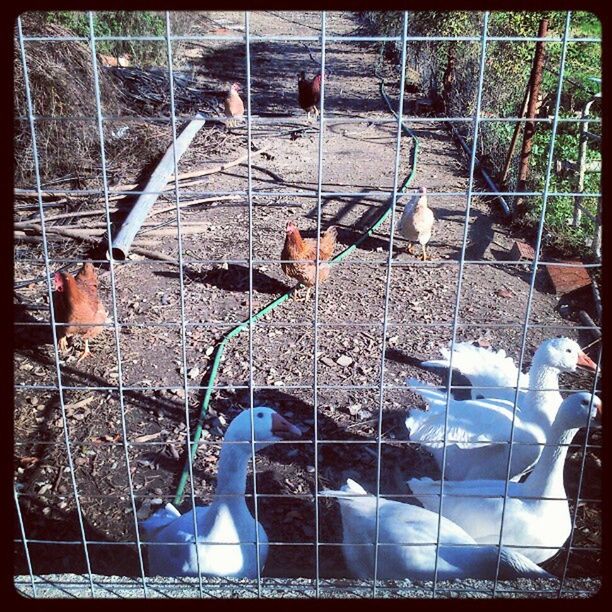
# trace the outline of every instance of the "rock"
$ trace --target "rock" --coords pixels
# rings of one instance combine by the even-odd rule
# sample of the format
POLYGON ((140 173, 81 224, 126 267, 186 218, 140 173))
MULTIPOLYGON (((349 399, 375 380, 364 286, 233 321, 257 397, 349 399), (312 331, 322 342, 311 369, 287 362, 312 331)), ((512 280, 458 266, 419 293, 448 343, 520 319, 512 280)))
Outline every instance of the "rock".
POLYGON ((321 362, 330 367, 333 367, 335 364, 333 360, 328 357, 322 357, 320 360, 321 362))
POLYGON ((348 409, 351 416, 356 416, 354 415, 358 414, 361 409, 362 404, 356 404, 348 406, 348 409))
POLYGON ((46 483, 42 485, 38 492, 39 495, 43 495, 52 488, 52 485, 48 483, 46 483))
POLYGON ((353 359, 347 355, 341 355, 336 361, 336 363, 342 367, 346 367, 353 363, 353 359))
POLYGON ((188 371, 188 376, 190 379, 194 379, 197 378, 200 373, 199 367, 195 366, 188 371))

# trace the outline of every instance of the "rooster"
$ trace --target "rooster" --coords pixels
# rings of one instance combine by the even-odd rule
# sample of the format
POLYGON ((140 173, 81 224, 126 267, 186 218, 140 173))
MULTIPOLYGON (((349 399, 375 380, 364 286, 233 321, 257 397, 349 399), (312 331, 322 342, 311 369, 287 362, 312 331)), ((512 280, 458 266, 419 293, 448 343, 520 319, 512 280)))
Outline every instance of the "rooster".
POLYGON ((230 87, 224 104, 225 108, 225 114, 229 119, 227 123, 228 126, 237 124, 238 119, 244 115, 244 104, 238 93, 240 86, 238 83, 233 83, 230 87))
POLYGON ((310 80, 307 79, 303 70, 298 75, 298 100, 301 107, 303 109, 307 112, 309 122, 311 119, 311 112, 315 112, 315 118, 317 118, 319 114, 319 110, 321 82, 322 74, 318 74, 310 80))
MULTIPOLYGON (((281 266, 283 271, 287 276, 296 280, 303 285, 307 287, 305 301, 309 299, 311 289, 315 284, 316 266, 315 262, 317 243, 316 239, 309 238, 303 239, 297 227, 293 221, 288 221, 286 228, 286 234, 284 246, 281 255, 282 262, 281 266)), ((318 279, 320 283, 328 279, 330 272, 330 266, 326 262, 331 258, 336 244, 337 230, 335 226, 331 226, 320 236, 319 255, 319 264, 318 279)), ((294 296, 296 300, 297 290, 294 296)))
POLYGON ((398 226, 398 232, 409 241, 407 252, 413 255, 412 242, 419 242, 422 247, 422 261, 427 260, 426 245, 431 237, 432 229, 435 219, 433 212, 428 207, 427 202, 426 187, 420 187, 420 193, 415 195, 407 202, 398 226))
POLYGON ((76 276, 62 272, 56 272, 54 276, 54 301, 56 322, 69 324, 58 328, 59 349, 64 353, 67 349, 67 338, 74 335, 82 337, 85 343, 85 349, 77 363, 89 355, 89 340, 99 334, 104 328, 98 324, 106 323, 108 316, 105 308, 98 296, 98 278, 94 266, 89 262, 85 262, 76 276))

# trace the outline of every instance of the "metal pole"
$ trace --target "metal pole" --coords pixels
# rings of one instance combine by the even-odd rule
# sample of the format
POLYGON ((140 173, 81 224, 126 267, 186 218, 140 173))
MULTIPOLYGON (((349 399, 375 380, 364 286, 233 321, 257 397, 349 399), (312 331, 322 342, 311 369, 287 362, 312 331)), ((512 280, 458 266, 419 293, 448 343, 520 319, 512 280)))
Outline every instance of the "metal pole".
MULTIPOLYGON (((203 120, 200 125, 189 124, 177 140, 176 112, 174 94, 173 50, 171 44, 171 27, 170 14, 167 10, 165 17, 166 49, 167 56, 172 137, 172 144, 168 149, 164 157, 167 167, 171 163, 174 177, 176 224, 179 270, 179 309, 180 315, 181 357, 183 373, 182 389, 184 393, 185 433, 187 452, 187 468, 190 478, 190 496, 192 516, 193 536, 194 544, 199 540, 193 468, 193 461, 197 446, 197 441, 192 453, 189 447, 191 436, 191 421, 189 413, 188 365, 187 352, 187 337, 186 333, 184 267, 182 259, 183 255, 182 231, 180 201, 180 192, 178 178, 178 161, 182 153, 200 128, 205 124, 203 120), (193 134, 180 148, 178 141, 190 130, 193 134)), ((203 590, 202 571, 199 554, 195 554, 200 598, 203 598, 203 590)), ((158 169, 162 166, 163 160, 158 169)))
MULTIPOLYGON (((581 117, 584 121, 580 124, 579 131, 579 153, 577 165, 578 165, 578 185, 576 190, 579 194, 584 191, 584 180, 587 169, 586 159, 588 140, 587 136, 589 124, 588 119, 590 112, 590 107, 596 99, 601 97, 600 93, 588 100, 582 111, 581 117)), ((580 205, 580 198, 575 196, 573 222, 572 223, 574 227, 579 227, 582 217, 582 211, 580 205)))

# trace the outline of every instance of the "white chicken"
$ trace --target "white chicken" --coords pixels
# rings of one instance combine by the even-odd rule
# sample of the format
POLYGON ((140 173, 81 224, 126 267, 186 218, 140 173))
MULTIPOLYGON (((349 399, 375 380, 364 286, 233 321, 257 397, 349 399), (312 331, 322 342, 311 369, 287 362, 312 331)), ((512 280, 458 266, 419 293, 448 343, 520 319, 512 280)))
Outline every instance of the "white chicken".
POLYGON ((426 188, 422 186, 417 194, 416 194, 407 202, 398 226, 398 232, 409 241, 407 252, 413 255, 412 246, 412 242, 419 242, 422 247, 422 261, 427 260, 426 245, 431 237, 432 229, 435 219, 433 212, 428 206, 426 188))

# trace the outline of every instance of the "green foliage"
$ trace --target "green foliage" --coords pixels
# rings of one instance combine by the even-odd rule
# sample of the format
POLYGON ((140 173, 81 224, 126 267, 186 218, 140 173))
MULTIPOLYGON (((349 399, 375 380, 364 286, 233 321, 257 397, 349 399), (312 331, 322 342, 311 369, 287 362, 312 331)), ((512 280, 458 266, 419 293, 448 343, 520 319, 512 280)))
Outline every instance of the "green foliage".
MULTIPOLYGON (((104 11, 94 13, 94 36, 158 36, 165 35, 166 29, 163 14, 149 11, 104 11)), ((165 59, 165 46, 155 42, 120 40, 118 41, 96 41, 96 48, 101 53, 116 56, 126 54, 130 55, 134 64, 142 65, 163 63, 165 59)), ((62 11, 52 11, 45 14, 47 21, 59 24, 72 30, 79 36, 90 36, 90 29, 88 12, 62 11)))
MULTIPOLYGON (((411 70, 420 72, 422 92, 438 102, 438 113, 448 116, 473 116, 476 107, 481 47, 480 42, 440 41, 409 41, 408 62, 411 70), (444 77, 452 64, 452 85, 444 77)), ((488 40, 481 110, 487 116, 514 117, 519 116, 532 68, 535 42, 488 40)), ((602 71, 601 42, 568 42, 560 107, 561 116, 578 117, 584 106, 602 86, 592 78, 601 79, 602 71)), ((558 11, 492 11, 489 16, 488 36, 537 37, 541 19, 548 18, 548 37, 561 38, 566 28, 566 13, 558 11)), ((449 11, 422 11, 409 13, 409 34, 427 36, 482 36, 483 12, 449 11)), ((595 231, 595 224, 584 214, 578 227, 571 226, 574 210, 573 198, 550 197, 547 202, 545 226, 559 244, 582 250, 595 231)), ((481 123, 478 149, 492 175, 501 176, 515 123, 486 121, 481 123)), ((558 123, 549 189, 553 192, 573 192, 577 190, 578 174, 556 175, 554 160, 578 160, 579 123, 558 123)), ((545 44, 545 63, 541 90, 542 100, 539 117, 546 118, 555 112, 562 47, 560 41, 545 44)), ((538 123, 532 145, 527 191, 543 190, 546 177, 552 127, 551 123, 538 123)), ((578 11, 571 14, 570 36, 601 38, 601 23, 596 14, 578 11)), ((401 32, 402 12, 371 12, 368 18, 385 35, 397 35, 401 32)), ((517 188, 519 152, 523 140, 520 134, 505 187, 511 191, 517 188)), ((530 200, 525 220, 538 223, 542 197, 530 200)), ((583 190, 590 192, 600 192, 600 174, 586 173, 583 190)), ((588 159, 602 159, 598 143, 589 142, 588 159)), ((598 203, 595 199, 581 198, 580 202, 596 216, 598 203)), ((471 139, 470 125, 455 125, 467 140, 471 139)), ((600 116, 601 102, 592 105, 591 116, 600 116)), ((591 123, 588 131, 600 133, 600 124, 591 123)))

